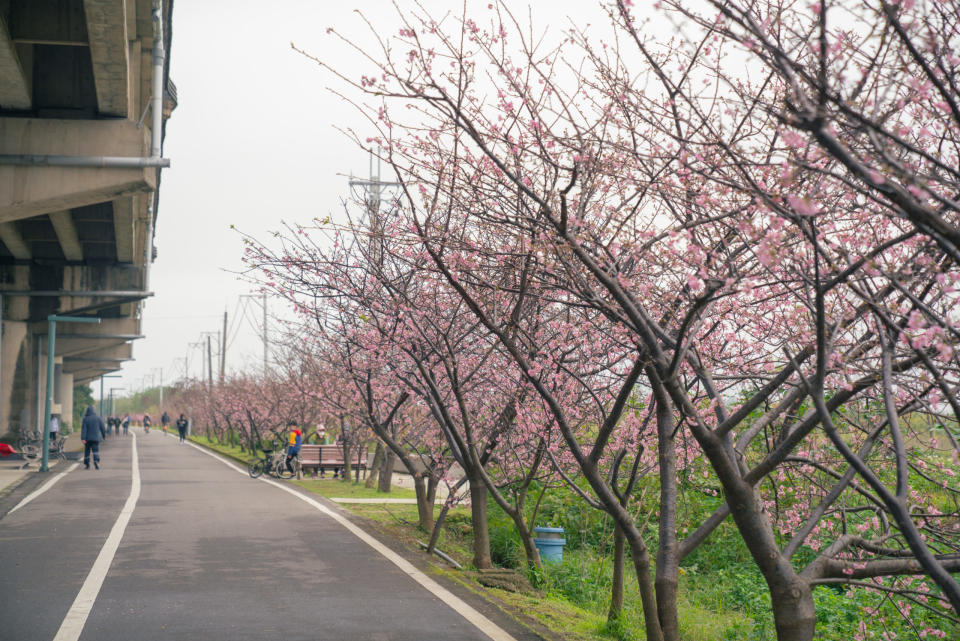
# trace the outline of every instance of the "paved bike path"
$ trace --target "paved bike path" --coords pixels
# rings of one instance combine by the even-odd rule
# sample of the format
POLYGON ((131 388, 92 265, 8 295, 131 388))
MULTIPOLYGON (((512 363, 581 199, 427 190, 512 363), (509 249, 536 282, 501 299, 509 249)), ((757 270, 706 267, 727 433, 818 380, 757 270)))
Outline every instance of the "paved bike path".
MULTIPOLYGON (((245 476, 192 447, 156 431, 137 437, 141 486, 139 498, 79 639, 83 640, 194 639, 201 633, 205 641, 246 639, 266 635, 288 641, 315 639, 489 639, 484 633, 333 519, 283 490, 245 476)), ((104 468, 100 473, 79 468, 28 506, 0 521, 0 638, 52 640, 130 492, 131 466, 129 440, 115 437, 104 452, 104 468)), ((483 612, 520 640, 530 636, 487 608, 483 612)))
MULTIPOLYGON (((101 448, 102 470, 85 470, 82 465, 64 477, 43 494, 22 508, 0 520, 0 640, 53 639, 129 494, 131 461, 129 441, 121 437, 108 439, 101 448)), ((57 468, 51 474, 63 471, 57 468)))

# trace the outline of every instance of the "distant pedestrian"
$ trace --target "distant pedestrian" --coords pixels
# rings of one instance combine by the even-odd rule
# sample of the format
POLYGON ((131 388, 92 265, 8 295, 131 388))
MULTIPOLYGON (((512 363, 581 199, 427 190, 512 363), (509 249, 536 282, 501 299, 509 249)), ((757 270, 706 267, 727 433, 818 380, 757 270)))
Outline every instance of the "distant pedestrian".
POLYGON ((123 431, 124 435, 128 435, 129 426, 130 422, 130 418, 129 414, 126 414, 122 421, 122 423, 123 431))
POLYGON ((184 443, 187 430, 189 424, 184 414, 180 414, 180 416, 176 422, 176 426, 178 430, 179 434, 179 443, 184 443))
POLYGON ((113 421, 113 417, 108 415, 106 418, 106 432, 107 436, 112 434, 113 421))
POLYGON ((100 443, 106 436, 106 432, 103 420, 97 415, 92 406, 88 406, 81 425, 81 440, 84 445, 84 464, 86 469, 89 469, 90 458, 92 452, 95 469, 99 469, 100 457, 99 451, 100 443))
POLYGON ((50 420, 50 442, 54 444, 57 440, 60 427, 60 420, 59 415, 53 414, 50 420))
POLYGON ((143 425, 145 433, 149 433, 149 430, 152 424, 152 422, 150 416, 145 414, 143 418, 143 425))
POLYGON ((166 432, 170 423, 170 418, 167 412, 163 411, 161 418, 161 423, 163 431, 166 432))

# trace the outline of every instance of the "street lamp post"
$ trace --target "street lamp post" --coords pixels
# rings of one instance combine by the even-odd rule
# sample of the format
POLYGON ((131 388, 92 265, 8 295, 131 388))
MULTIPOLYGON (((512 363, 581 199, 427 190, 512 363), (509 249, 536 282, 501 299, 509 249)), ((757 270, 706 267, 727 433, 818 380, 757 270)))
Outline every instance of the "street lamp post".
POLYGON ((115 414, 114 397, 114 391, 122 391, 125 387, 116 387, 114 388, 110 388, 110 414, 111 416, 115 414))
POLYGON ((163 410, 163 396, 164 392, 163 383, 163 368, 162 367, 158 368, 154 368, 153 372, 159 370, 159 380, 160 384, 159 399, 159 411, 162 416, 163 410))
POLYGON ((45 398, 44 424, 42 446, 42 457, 40 471, 45 472, 49 470, 49 447, 51 414, 52 404, 56 322, 67 322, 99 324, 101 318, 91 317, 78 317, 51 315, 48 318, 47 374, 45 398))
POLYGON ((104 395, 103 378, 121 378, 122 376, 118 374, 112 374, 114 375, 107 374, 109 375, 100 375, 100 385, 99 408, 99 414, 102 418, 103 414, 103 405, 104 395))

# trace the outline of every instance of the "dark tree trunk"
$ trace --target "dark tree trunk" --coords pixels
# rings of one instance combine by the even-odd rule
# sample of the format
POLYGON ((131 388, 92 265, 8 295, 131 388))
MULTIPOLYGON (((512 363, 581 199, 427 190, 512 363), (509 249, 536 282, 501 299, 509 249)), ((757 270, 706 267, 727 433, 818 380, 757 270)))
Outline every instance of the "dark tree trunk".
POLYGON ((624 573, 625 539, 622 529, 615 522, 614 527, 614 543, 613 568, 611 591, 611 599, 610 608, 608 614, 608 621, 619 619, 622 613, 624 593, 624 573))
POLYGON ((678 603, 679 550, 676 533, 677 492, 676 451, 673 439, 675 431, 674 407, 667 393, 652 371, 649 379, 653 385, 656 402, 657 440, 660 483, 660 499, 659 540, 655 578, 658 617, 665 641, 675 641, 679 639, 678 603))
POLYGON ((365 483, 365 487, 371 489, 377 486, 380 468, 382 464, 384 456, 384 446, 378 439, 376 446, 374 457, 369 469, 365 483))
POLYGON ((475 474, 470 477, 470 489, 472 522, 474 549, 473 564, 478 569, 489 569, 493 566, 490 552, 489 525, 487 514, 487 489, 479 475, 475 474))
POLYGON ((428 488, 423 475, 415 475, 413 478, 416 495, 418 512, 419 526, 424 532, 431 532, 433 528, 433 502, 431 499, 431 492, 428 488))
POLYGON ((426 551, 428 555, 433 553, 443 525, 451 504, 446 500, 435 522, 431 535, 428 546, 426 551))
POLYGON ((343 455, 344 465, 341 476, 341 480, 347 482, 352 479, 351 464, 351 457, 352 453, 349 441, 345 438, 343 441, 343 455))
POLYGON ((388 493, 391 491, 392 481, 392 477, 396 455, 392 450, 387 450, 383 459, 383 463, 381 467, 379 478, 378 489, 381 492, 388 493))
POLYGON ((534 567, 539 568, 543 567, 539 551, 534 542, 531 529, 527 526, 522 510, 510 515, 515 525, 517 532, 520 537, 524 547, 528 568, 534 567))
POLYGON ((707 437, 699 440, 706 456, 710 459, 725 489, 733 518, 745 543, 767 584, 770 592, 778 641, 812 641, 815 632, 816 616, 810 583, 798 575, 790 563, 781 553, 758 495, 752 485, 740 477, 736 464, 727 457, 718 439, 707 437))

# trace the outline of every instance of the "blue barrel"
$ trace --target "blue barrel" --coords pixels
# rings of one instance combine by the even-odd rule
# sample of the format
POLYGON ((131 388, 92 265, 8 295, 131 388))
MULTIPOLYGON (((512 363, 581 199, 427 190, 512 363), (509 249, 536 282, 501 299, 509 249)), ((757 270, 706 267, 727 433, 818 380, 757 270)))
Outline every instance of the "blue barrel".
POLYGON ((564 528, 542 527, 535 527, 534 530, 537 536, 534 541, 543 562, 558 563, 562 561, 562 554, 565 543, 564 532, 564 528))

